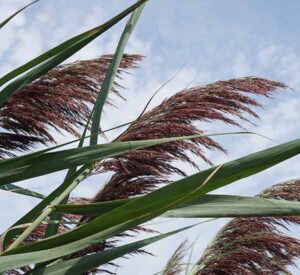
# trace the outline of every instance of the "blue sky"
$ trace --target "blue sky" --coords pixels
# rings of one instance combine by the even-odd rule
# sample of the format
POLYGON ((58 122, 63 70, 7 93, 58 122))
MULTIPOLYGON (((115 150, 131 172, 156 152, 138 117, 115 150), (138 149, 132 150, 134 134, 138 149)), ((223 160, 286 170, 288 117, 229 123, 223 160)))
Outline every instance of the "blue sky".
MULTIPOLYGON (((261 120, 256 122, 257 126, 245 125, 249 129, 267 136, 279 142, 283 142, 299 137, 300 129, 299 111, 300 107, 300 53, 299 18, 300 2, 296 0, 283 1, 279 0, 185 0, 150 0, 127 47, 127 52, 144 54, 146 57, 138 70, 125 77, 124 84, 128 88, 124 92, 128 102, 116 101, 120 109, 106 109, 104 127, 114 126, 131 120, 142 110, 144 105, 157 88, 185 64, 179 75, 160 92, 153 102, 152 106, 183 88, 194 79, 193 85, 202 85, 222 79, 244 76, 261 76, 287 83, 295 91, 279 91, 272 101, 263 99, 266 109, 260 110, 261 120)), ((43 0, 20 15, 1 31, 0 56, 0 71, 1 75, 73 35, 102 23, 132 3, 134 1, 100 0, 43 0)), ((191 242, 200 235, 194 251, 193 261, 198 258, 209 241, 225 221, 221 219, 203 225, 149 247, 148 250, 157 255, 144 257, 138 256, 131 259, 118 261, 123 267, 118 270, 118 274, 153 274, 162 268, 170 254, 183 239, 188 238, 191 242)), ((218 193, 253 195, 267 187, 284 180, 299 177, 300 163, 297 157, 253 177, 240 181, 218 191, 218 193)), ((274 145, 271 141, 255 136, 217 138, 229 151, 228 156, 207 152, 214 162, 219 163, 274 145)), ((0 230, 3 230, 32 206, 36 201, 17 195, 1 192, 0 208, 1 221, 0 230)), ((122 22, 69 60, 91 58, 113 52, 124 23, 122 22)), ((58 173, 19 184, 23 186, 29 186, 37 191, 47 193, 60 183, 63 173, 58 173)), ((98 176, 87 180, 75 191, 74 195, 92 196, 108 177, 98 176)), ((28 2, 24 0, 0 0, 0 18, 4 18, 28 2)), ((158 220, 154 227, 162 232, 178 227, 194 223, 195 220, 158 220)), ((220 124, 201 124, 201 128, 212 132, 231 131, 236 129, 220 124)), ((67 136, 57 136, 61 142, 72 137, 67 136)), ((190 173, 196 172, 192 168, 183 166, 190 173)), ((293 234, 300 237, 296 229, 292 229, 293 234)), ((293 274, 300 272, 293 268, 293 274)))

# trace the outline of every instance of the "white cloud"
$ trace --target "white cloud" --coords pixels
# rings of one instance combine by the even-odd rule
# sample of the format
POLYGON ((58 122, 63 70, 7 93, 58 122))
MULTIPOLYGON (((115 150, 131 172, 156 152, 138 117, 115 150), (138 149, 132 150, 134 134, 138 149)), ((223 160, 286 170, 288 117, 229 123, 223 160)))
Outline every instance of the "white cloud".
MULTIPOLYGON (((193 85, 209 83, 216 80, 247 75, 261 75, 287 82, 296 92, 281 92, 273 102, 262 100, 269 107, 261 112, 261 121, 256 121, 259 127, 255 128, 249 125, 249 130, 256 131, 273 139, 282 142, 299 137, 300 127, 299 117, 300 61, 299 48, 283 40, 279 43, 259 29, 251 16, 256 13, 258 22, 262 22, 266 15, 275 24, 279 19, 273 18, 259 10, 252 10, 250 4, 240 4, 236 1, 229 1, 226 8, 219 0, 215 3, 208 1, 192 1, 188 4, 181 1, 174 1, 174 7, 156 9, 160 2, 152 1, 148 6, 137 30, 131 38, 127 50, 133 53, 141 53, 147 56, 141 67, 130 76, 125 76, 124 83, 127 89, 124 93, 128 99, 126 103, 118 101, 119 109, 106 108, 104 129, 129 121, 137 116, 155 90, 181 68, 182 64, 186 63, 184 68, 155 98, 151 106, 160 102, 166 97, 184 88, 198 75, 193 85), (246 17, 250 18, 252 26, 247 23, 246 17), (241 15, 234 13, 237 7, 241 15), (253 34, 250 39, 249 33, 253 34)), ((65 1, 58 7, 56 1, 40 1, 38 5, 19 15, 6 27, 1 32, 0 55, 1 65, 0 72, 3 73, 39 54, 70 36, 78 33, 101 23, 121 9, 119 1, 98 1, 90 0, 90 5, 83 7, 81 1, 65 1)), ((121 274, 151 274, 160 270, 182 239, 188 238, 192 241, 201 234, 196 246, 194 260, 198 257, 216 232, 224 223, 223 219, 200 226, 187 232, 151 246, 148 250, 159 256, 153 258, 149 256, 137 256, 130 260, 117 261, 125 268, 120 269, 121 274)), ((299 175, 299 158, 294 158, 270 170, 222 189, 217 192, 253 195, 273 184, 299 175)), ((275 145, 266 139, 255 136, 234 137, 223 137, 218 139, 231 153, 227 156, 214 152, 209 154, 216 164, 275 145)), ((14 209, 13 213, 1 210, 1 226, 3 230, 29 209, 36 201, 17 195, 1 192, 0 209, 14 209)), ((98 39, 69 60, 94 57, 114 51, 122 26, 117 26, 111 31, 98 39)), ((63 180, 64 172, 20 183, 38 191, 48 193, 63 180)), ((91 177, 83 183, 73 193, 79 196, 92 196, 107 179, 107 175, 91 177)), ((0 18, 5 17, 29 1, 15 0, 6 1, 1 0, 0 18)), ((154 227, 165 232, 176 227, 184 226, 197 221, 180 219, 154 227)), ((212 125, 202 124, 202 128, 212 132, 219 132, 233 130, 219 123, 212 125)), ((72 137, 58 136, 60 143, 72 137)), ((185 167, 188 172, 195 172, 191 167, 185 167)), ((124 8, 130 1, 122 3, 124 8)))
POLYGON ((246 55, 244 53, 240 52, 238 52, 234 58, 233 63, 232 69, 234 77, 242 77, 246 75, 249 75, 250 71, 250 66, 248 63, 249 60, 248 60, 246 55))

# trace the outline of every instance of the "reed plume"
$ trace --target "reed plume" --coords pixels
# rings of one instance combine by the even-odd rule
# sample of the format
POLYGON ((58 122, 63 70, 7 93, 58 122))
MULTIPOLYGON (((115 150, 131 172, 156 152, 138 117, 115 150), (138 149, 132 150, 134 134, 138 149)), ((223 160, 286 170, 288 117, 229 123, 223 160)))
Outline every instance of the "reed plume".
MULTIPOLYGON (((201 275, 207 275, 220 274, 229 275, 260 274, 269 275, 292 274, 288 271, 288 267, 295 264, 295 260, 300 257, 300 241, 287 235, 282 231, 288 229, 288 225, 292 224, 299 225, 300 221, 299 216, 281 216, 277 217, 236 218, 232 220, 220 231, 215 239, 205 252, 198 262, 198 271, 194 274, 201 275)), ((294 201, 300 201, 300 180, 293 180, 273 186, 257 196, 263 198, 294 201)))
POLYGON ((162 275, 177 275, 181 273, 184 269, 184 265, 183 260, 186 254, 187 250, 187 241, 183 241, 174 252, 168 261, 162 273, 162 275))
MULTIPOLYGON (((250 96, 258 94, 269 98, 276 88, 287 88, 283 83, 255 77, 247 77, 216 82, 203 87, 196 87, 184 90, 165 100, 159 105, 143 115, 115 140, 120 141, 126 141, 141 140, 203 134, 205 133, 195 125, 194 122, 208 122, 221 121, 228 124, 242 127, 235 118, 247 121, 246 114, 258 118, 258 114, 251 109, 255 107, 261 107, 258 101, 250 96)), ((157 185, 170 182, 169 176, 175 173, 182 176, 186 174, 172 163, 176 160, 180 160, 198 168, 197 164, 189 155, 190 153, 199 157, 211 165, 211 161, 205 155, 204 149, 213 149, 225 152, 222 146, 209 137, 203 137, 188 141, 177 141, 124 154, 99 164, 98 168, 105 171, 113 171, 114 175, 101 191, 94 197, 93 202, 123 199, 146 193, 154 189, 157 185)))
MULTIPOLYGON (((230 125, 242 127, 235 118, 250 122, 246 117, 247 114, 258 119, 258 115, 252 108, 263 106, 251 96, 256 95, 270 97, 277 88, 286 88, 286 84, 256 77, 246 77, 216 82, 203 87, 196 87, 183 90, 165 100, 161 104, 144 114, 115 140, 119 141, 142 140, 178 136, 204 134, 202 130, 195 126, 194 122, 207 122, 220 121, 230 125)), ((150 192, 159 185, 170 182, 170 176, 175 173, 183 176, 186 174, 172 163, 176 160, 181 160, 197 168, 200 168, 189 155, 189 152, 199 157, 205 162, 211 164, 211 162, 205 155, 204 149, 213 149, 226 152, 222 146, 209 137, 205 137, 187 141, 179 141, 134 151, 97 164, 95 171, 113 171, 114 174, 105 186, 96 195, 90 202, 99 202, 133 197, 150 192)), ((82 220, 89 220, 88 216, 82 220)))
MULTIPOLYGON (((262 95, 269 98, 276 88, 287 88, 283 83, 259 78, 249 77, 224 81, 219 81, 203 87, 196 87, 184 90, 165 100, 159 105, 143 115, 117 138, 116 141, 142 140, 178 136, 204 134, 202 130, 195 126, 194 122, 208 121, 212 122, 218 120, 228 124, 243 127, 233 117, 249 121, 245 116, 246 113, 258 118, 257 113, 253 111, 251 107, 263 107, 250 95, 262 95)), ((183 176, 186 174, 171 163, 175 160, 182 160, 198 168, 197 164, 188 156, 189 152, 201 158, 206 162, 211 164, 210 160, 205 157, 204 149, 214 149, 225 152, 224 148, 208 136, 190 141, 180 141, 165 144, 124 154, 97 164, 94 173, 105 171, 114 171, 113 175, 104 188, 100 190, 90 202, 99 202, 134 197, 151 191, 160 184, 165 184, 170 182, 169 176, 175 173, 183 176)), ((77 256, 84 255, 92 250, 81 250, 77 256)), ((89 221, 91 217, 83 217, 80 221, 89 221)), ((136 230, 148 230, 144 227, 140 227, 136 230)))
MULTIPOLYGON (((255 77, 242 78, 216 82, 203 87, 197 87, 186 89, 165 100, 161 104, 144 114, 119 136, 116 141, 144 140, 149 139, 202 134, 202 130, 195 126, 194 122, 206 122, 221 121, 230 125, 241 126, 237 119, 248 121, 247 115, 258 118, 257 112, 253 111, 253 107, 262 107, 252 95, 260 95, 268 97, 278 88, 287 88, 283 83, 255 77)), ((165 144, 124 154, 101 162, 95 166, 94 173, 111 170, 114 174, 104 188, 99 191, 93 199, 84 199, 86 203, 128 198, 147 193, 155 189, 158 185, 170 182, 170 176, 174 174, 185 175, 184 171, 177 168, 173 162, 177 160, 184 161, 195 167, 200 167, 189 155, 191 153, 201 158, 205 163, 212 164, 205 154, 205 149, 212 149, 226 152, 222 146, 209 137, 203 137, 188 141, 179 141, 165 144)), ((63 108, 71 108, 64 113, 69 114, 69 123, 65 126, 65 117, 63 122, 54 115, 55 123, 50 122, 52 118, 44 125, 36 124, 42 128, 39 135, 45 142, 52 141, 53 137, 47 132, 50 125, 59 129, 64 129, 76 135, 76 127, 81 126, 90 112, 86 103, 91 103, 95 100, 96 92, 90 92, 88 99, 85 99, 87 87, 93 91, 99 91, 100 79, 97 85, 92 81, 95 77, 92 71, 85 70, 85 81, 81 86, 81 81, 75 85, 82 93, 79 102, 84 106, 78 112, 78 102, 73 100, 63 108), (97 86, 97 90, 89 87, 93 87, 97 86)), ((64 260, 111 248, 117 239, 113 239, 103 242, 68 256, 64 260)), ((73 85, 71 80, 76 74, 67 73, 70 68, 77 72, 76 66, 65 65, 61 70, 65 70, 66 76, 61 78, 59 86, 66 80, 66 89, 70 94, 74 94, 73 85)), ((135 62, 142 57, 135 55, 122 65, 124 69, 135 66, 135 62)), ((44 236, 43 230, 40 226, 36 231, 41 233, 30 237, 27 241, 39 240, 44 236)), ((74 216, 69 218, 74 221, 88 221, 89 218, 74 216)), ((51 83, 52 76, 48 81, 46 77, 40 83, 51 83)), ((99 64, 95 61, 88 61, 99 69, 99 64)), ((140 227, 133 231, 147 230, 146 228, 140 227)), ((131 234, 127 232, 117 237, 127 236, 131 234)), ((32 132, 27 133, 36 135, 36 126, 32 132)), ((58 111, 61 107, 60 103, 54 108, 58 111)), ((58 92, 58 88, 55 84, 54 94, 58 92)), ((67 226, 62 230, 71 230, 67 226)), ((56 98, 49 96, 53 101, 56 98)))
MULTIPOLYGON (((60 132, 65 131, 77 137, 81 136, 79 135, 78 128, 85 125, 90 115, 91 110, 90 106, 94 104, 112 59, 112 55, 104 55, 99 58, 90 60, 77 61, 69 64, 65 64, 58 66, 34 82, 29 84, 12 96, 0 110, 0 158, 9 157, 14 156, 14 151, 25 151, 33 147, 37 144, 47 144, 55 142, 55 138, 50 131, 54 129, 60 132)), ((131 69, 136 68, 138 63, 143 57, 140 55, 134 55, 124 54, 116 77, 120 79, 122 73, 126 73, 131 69)), ((42 224, 22 243, 24 244, 42 239, 45 233, 47 226, 42 224)), ((113 241, 94 245, 92 250, 102 250, 106 248, 110 248, 113 241)), ((112 90, 114 94, 124 99, 120 92, 123 87, 115 81, 112 90)), ((31 269, 27 266, 16 270, 7 271, 6 274, 21 274, 31 269)), ((65 217, 74 222, 78 222, 80 217, 70 215, 65 217)), ((70 226, 59 226, 60 233, 71 230, 70 226)), ((112 101, 108 99, 107 103, 112 105, 112 101)), ((87 201, 81 198, 80 202, 87 201)), ((92 249, 87 248, 86 253, 92 249)))
MULTIPOLYGON (((84 126, 90 114, 90 106, 94 103, 99 92, 104 78, 112 59, 112 55, 105 55, 100 58, 75 62, 58 66, 37 80, 27 85, 10 98, 0 110, 0 158, 13 155, 13 151, 22 151, 27 150, 37 144, 48 144, 55 141, 53 134, 49 132, 54 129, 59 132, 65 131, 78 137, 79 136, 78 128, 84 126)), ((137 55, 124 55, 118 74, 119 78, 121 73, 137 66, 137 62, 141 60, 143 56, 137 55)), ((121 86, 115 81, 112 91, 115 94, 122 97, 120 93, 121 86)))

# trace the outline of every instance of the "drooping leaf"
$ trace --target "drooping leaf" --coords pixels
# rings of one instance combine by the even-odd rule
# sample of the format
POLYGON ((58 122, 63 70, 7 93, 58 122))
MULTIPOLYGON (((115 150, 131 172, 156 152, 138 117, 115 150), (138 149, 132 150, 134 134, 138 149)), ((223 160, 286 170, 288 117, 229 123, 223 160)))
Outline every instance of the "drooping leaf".
POLYGON ((99 266, 106 263, 116 259, 124 255, 135 251, 145 246, 163 239, 178 233, 182 232, 195 226, 196 225, 186 227, 166 233, 158 235, 158 236, 131 243, 110 249, 106 251, 102 251, 91 255, 84 256, 78 259, 73 259, 63 262, 52 265, 46 268, 44 274, 77 274, 81 274, 99 266))
POLYGON ((2 77, 0 81, 0 85, 6 83, 9 79, 27 71, 28 69, 33 68, 33 69, 19 77, 10 82, 0 93, 0 107, 2 107, 9 98, 19 90, 26 86, 28 84, 40 77, 64 61, 110 28, 141 5, 148 0, 140 0, 116 16, 105 23, 70 39, 52 49, 8 74, 2 77))
MULTIPOLYGON (((52 152, 40 154, 35 153, 0 161, 0 185, 6 184, 39 176, 58 171, 68 168, 85 164, 93 163, 94 161, 115 156, 119 154, 143 148, 179 140, 196 138, 208 136, 209 135, 198 135, 194 136, 190 136, 167 138, 147 140, 124 142, 116 142, 104 144, 83 147, 83 148, 68 149, 56 152, 52 152)), ((224 134, 213 134, 216 135, 225 135, 224 134)))
POLYGON ((99 217, 94 220, 71 231, 45 240, 23 246, 6 252, 0 258, 0 271, 17 266, 12 266, 12 262, 15 256, 14 254, 32 252, 30 261, 27 259, 23 259, 20 265, 26 265, 35 262, 39 262, 63 256, 79 250, 131 228, 160 215, 170 209, 187 201, 197 198, 206 193, 245 177, 249 176, 262 171, 287 159, 300 153, 300 139, 276 146, 224 164, 212 177, 212 175, 216 170, 216 168, 212 168, 175 182, 136 200, 130 202, 123 206, 111 211, 104 215, 99 217), (49 248, 54 255, 50 255, 49 248), (210 181, 206 181, 210 176, 210 181))

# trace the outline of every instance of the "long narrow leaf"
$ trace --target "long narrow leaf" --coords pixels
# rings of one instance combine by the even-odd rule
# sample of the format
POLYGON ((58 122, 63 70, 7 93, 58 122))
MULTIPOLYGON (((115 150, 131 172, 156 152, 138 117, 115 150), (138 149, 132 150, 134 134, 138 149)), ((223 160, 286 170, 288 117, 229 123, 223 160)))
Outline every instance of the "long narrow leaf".
POLYGON ((3 22, 0 23, 0 29, 2 28, 11 20, 17 15, 30 6, 39 1, 40 0, 36 0, 28 4, 14 13, 3 21, 3 22))
POLYGON ((99 266, 106 263, 114 260, 124 255, 135 251, 143 247, 173 235, 184 231, 193 227, 197 225, 197 224, 190 226, 186 227, 156 236, 139 241, 124 245, 104 251, 99 252, 94 254, 81 257, 78 259, 74 259, 54 264, 46 268, 43 274, 53 275, 60 274, 70 275, 77 274, 81 274, 99 266))
POLYGON ((18 226, 22 225, 23 224, 32 223, 33 220, 48 206, 61 194, 72 184, 74 180, 81 176, 81 174, 85 171, 85 167, 82 167, 82 168, 72 175, 53 191, 44 199, 33 208, 13 225, 12 224, 12 229, 7 233, 4 240, 3 241, 5 247, 17 234, 18 234, 22 231, 18 226))
POLYGON ((6 184, 39 176, 73 167, 91 163, 95 161, 110 157, 116 156, 123 153, 148 147, 174 141, 183 140, 208 136, 223 135, 225 134, 212 134, 210 135, 202 135, 188 136, 169 138, 124 142, 116 142, 105 144, 96 145, 80 148, 63 150, 58 152, 53 152, 42 154, 34 154, 27 156, 23 156, 0 161, 0 185, 6 184))
POLYGON ((145 3, 142 5, 133 12, 129 20, 126 25, 124 30, 121 36, 115 52, 110 66, 108 70, 102 85, 95 104, 94 109, 91 130, 92 135, 90 141, 90 145, 96 145, 98 142, 98 137, 97 133, 99 132, 100 124, 103 108, 105 104, 106 100, 115 80, 126 45, 133 30, 140 16, 145 5, 145 3))
MULTIPOLYGON (((40 64, 40 65, 33 69, 27 73, 14 80, 3 89, 0 93, 0 107, 15 93, 29 83, 46 73, 59 64, 71 56, 89 43, 107 30, 113 26, 126 16, 133 11, 147 0, 141 0, 130 7, 107 22, 97 27, 90 30, 70 39, 62 44, 54 48, 52 52, 43 55, 38 58, 38 63, 37 61, 33 62, 35 65, 40 64), (53 51, 55 54, 53 57, 53 51), (42 64, 39 63, 43 62, 42 64)), ((0 81, 0 86, 4 80, 8 78, 5 75, 0 81)), ((24 72, 24 68, 19 70, 19 72, 24 72)), ((28 66, 23 65, 26 67, 26 71, 28 66)))
POLYGON ((175 218, 211 218, 215 217, 219 218, 224 217, 251 217, 264 216, 262 217, 271 216, 289 216, 300 215, 300 203, 281 200, 265 199, 254 197, 233 196, 221 195, 207 195, 200 197, 197 201, 187 203, 187 205, 179 208, 170 210, 163 214, 162 217, 175 218))
MULTIPOLYGON (((162 214, 168 210, 190 200, 195 199, 208 192, 238 180, 260 172, 279 163, 300 153, 300 139, 276 146, 247 156, 227 163, 223 165, 208 183, 207 180, 217 168, 212 168, 175 182, 169 185, 159 189, 143 197, 130 202, 125 205, 97 218, 85 225, 79 227, 72 231, 34 243, 23 246, 6 252, 5 255, 37 251, 32 256, 31 261, 25 260, 21 264, 28 264, 53 259, 54 255, 50 255, 49 250, 55 254, 55 258, 63 256, 79 250, 106 239, 117 234, 147 221, 162 214)), ((0 272, 7 268, 7 262, 13 262, 15 255, 4 257, 0 257, 0 272)))
MULTIPOLYGON (((177 208, 169 210, 161 216, 163 217, 184 218, 231 217, 267 216, 300 215, 300 203, 291 202, 289 201, 269 199, 265 199, 253 197, 222 195, 204 195, 195 200, 189 201, 177 208)), ((107 202, 95 203, 80 205, 58 205, 53 207, 54 212, 64 213, 87 216, 100 216, 135 199, 128 199, 126 200, 120 200, 107 202)))
POLYGON ((134 200, 136 200, 136 198, 132 198, 128 199, 120 200, 115 200, 111 201, 95 203, 83 204, 73 204, 63 205, 63 204, 55 206, 52 208, 54 212, 69 214, 72 214, 86 216, 99 216, 124 205, 134 200))
POLYGON ((7 184, 5 185, 0 185, 0 189, 11 192, 16 193, 23 195, 29 196, 41 199, 44 199, 45 197, 45 196, 41 194, 31 190, 24 188, 11 184, 7 184))

